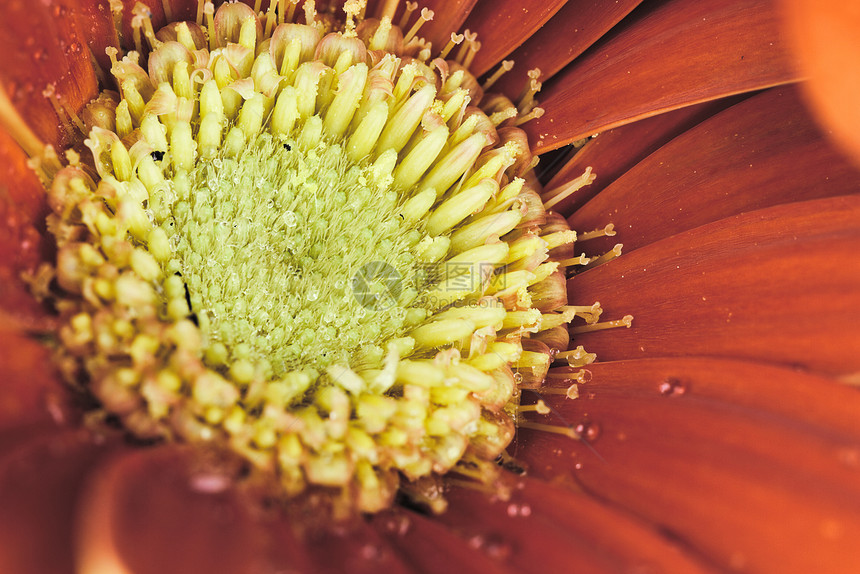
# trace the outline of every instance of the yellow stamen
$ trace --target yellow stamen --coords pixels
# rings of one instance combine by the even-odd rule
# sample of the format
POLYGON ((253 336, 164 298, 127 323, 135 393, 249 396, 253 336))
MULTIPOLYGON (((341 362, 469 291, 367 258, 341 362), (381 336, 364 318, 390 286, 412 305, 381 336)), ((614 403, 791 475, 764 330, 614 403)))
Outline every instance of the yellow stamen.
POLYGON ((616 244, 610 251, 589 261, 584 267, 584 269, 590 269, 611 261, 621 255, 623 244, 616 244))
POLYGON ((412 14, 418 7, 418 2, 411 2, 407 0, 405 5, 405 9, 400 21, 399 26, 402 29, 406 29, 407 26, 412 14))
POLYGON ((596 179, 596 175, 592 174, 592 168, 589 166, 582 175, 568 182, 561 187, 552 189, 544 193, 542 197, 546 208, 550 209, 586 185, 590 185, 596 179))
POLYGON ((449 41, 440 53, 438 58, 446 59, 448 55, 454 47, 462 43, 465 37, 463 34, 452 33, 449 41))
POLYGON ((581 438, 574 428, 552 425, 542 424, 520 419, 517 423, 518 428, 524 428, 566 436, 575 440, 580 440, 581 438))
POLYGON ((590 260, 588 257, 583 254, 579 255, 581 256, 560 261, 558 265, 565 267, 571 267, 575 265, 587 265, 590 260))
POLYGON ((468 68, 472 66, 471 65, 477 53, 482 47, 482 43, 476 40, 470 44, 468 52, 462 63, 464 67, 468 68))
POLYGON ((485 91, 489 90, 503 75, 514 67, 514 60, 503 60, 496 71, 485 81, 482 87, 485 91))
POLYGON ((404 42, 407 43, 412 40, 423 25, 427 22, 433 20, 434 16, 434 11, 425 7, 421 10, 419 18, 409 31, 404 37, 404 42))
POLYGON ((527 122, 541 117, 544 115, 545 111, 542 107, 534 107, 529 113, 519 117, 515 122, 515 125, 519 126, 527 122))
POLYGON ((543 400, 538 400, 536 404, 530 405, 520 405, 516 410, 520 413, 529 412, 536 412, 543 415, 549 414, 551 411, 543 400))
POLYGON ((472 48, 473 43, 477 41, 477 33, 472 32, 467 29, 463 31, 463 36, 465 39, 459 50, 455 59, 458 63, 463 64, 467 54, 472 48))
POLYGON ((604 228, 589 232, 581 234, 580 237, 580 241, 587 241, 587 240, 605 236, 608 237, 616 236, 616 232, 614 230, 614 224, 608 223, 604 228))
POLYGON ((604 322, 584 325, 570 328, 570 334, 573 335, 596 331, 622 327, 631 328, 633 317, 632 315, 625 315, 622 319, 618 320, 604 322))

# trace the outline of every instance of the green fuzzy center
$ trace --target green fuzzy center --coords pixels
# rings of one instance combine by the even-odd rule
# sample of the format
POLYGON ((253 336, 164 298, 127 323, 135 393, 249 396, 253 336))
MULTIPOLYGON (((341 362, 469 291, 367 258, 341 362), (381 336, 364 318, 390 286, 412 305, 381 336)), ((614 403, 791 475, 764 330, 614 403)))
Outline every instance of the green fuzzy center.
POLYGON ((321 369, 333 363, 355 364, 382 352, 378 344, 402 333, 408 314, 407 306, 415 296, 413 249, 423 234, 405 224, 397 212, 401 202, 391 187, 391 175, 379 175, 373 164, 352 162, 340 146, 323 143, 305 151, 294 140, 283 140, 264 133, 251 142, 237 159, 221 158, 199 161, 190 174, 190 195, 175 202, 165 223, 173 233, 174 256, 187 287, 191 310, 199 323, 209 363, 267 361, 276 376, 297 369, 321 369))

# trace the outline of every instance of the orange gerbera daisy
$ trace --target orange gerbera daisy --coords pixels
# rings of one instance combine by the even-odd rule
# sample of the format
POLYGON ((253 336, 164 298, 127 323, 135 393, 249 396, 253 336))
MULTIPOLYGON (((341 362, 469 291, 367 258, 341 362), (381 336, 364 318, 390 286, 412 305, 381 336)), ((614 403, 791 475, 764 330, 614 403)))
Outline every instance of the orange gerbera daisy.
POLYGON ((501 2, 267 2, 215 5, 208 0, 53 0, 35 5, 3 0, 0 129, 0 385, 0 570, 12 572, 533 572, 848 572, 860 567, 853 541, 860 535, 860 397, 854 387, 860 370, 860 211, 858 170, 829 142, 856 153, 855 78, 838 59, 856 52, 840 24, 857 17, 848 7, 811 11, 806 2, 501 2), (793 40, 809 19, 813 42, 793 40), (809 101, 826 128, 817 126, 805 108, 809 101))

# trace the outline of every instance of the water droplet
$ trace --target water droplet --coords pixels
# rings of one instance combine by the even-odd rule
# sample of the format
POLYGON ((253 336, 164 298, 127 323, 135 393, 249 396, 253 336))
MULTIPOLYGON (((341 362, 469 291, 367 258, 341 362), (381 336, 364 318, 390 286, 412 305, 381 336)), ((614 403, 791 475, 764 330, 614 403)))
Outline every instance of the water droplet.
POLYGON ((66 46, 65 51, 66 55, 75 55, 81 52, 82 48, 80 43, 77 42, 73 42, 66 46))
POLYGON ((586 421, 577 425, 575 429, 581 438, 589 442, 594 442, 600 435, 601 429, 599 424, 591 421, 586 421))
POLYGON ((47 50, 43 48, 40 48, 34 52, 34 57, 36 61, 44 61, 48 59, 48 55, 47 50))
POLYGON ((580 462, 576 463, 575 462, 574 468, 577 470, 581 470, 582 468, 582 463, 578 463, 580 462))
POLYGON ((518 373, 514 373, 514 379, 517 384, 521 383, 523 379, 523 377, 521 373, 517 372, 518 373))
POLYGON ((289 228, 295 228, 298 222, 298 218, 294 212, 287 210, 282 215, 282 219, 285 225, 289 228))
POLYGON ((315 288, 312 288, 307 291, 306 296, 307 300, 312 302, 317 300, 319 297, 319 290, 315 288))
POLYGON ((220 474, 199 474, 191 477, 189 486, 195 491, 210 494, 219 493, 225 491, 230 485, 230 481, 228 477, 220 474))
POLYGON ((484 552, 491 558, 498 560, 505 560, 510 557, 512 550, 511 544, 498 539, 492 539, 487 541, 484 547, 484 552))
POLYGON ((661 394, 665 396, 680 396, 685 394, 687 390, 687 386, 681 380, 670 377, 667 378, 659 384, 658 389, 661 394))
POLYGON ((513 517, 521 516, 522 517, 526 517, 530 516, 532 511, 530 505, 522 504, 510 503, 507 508, 507 512, 508 516, 513 517))
POLYGON ((390 534, 402 537, 406 535, 411 526, 411 520, 407 515, 400 513, 393 514, 385 518, 383 522, 383 528, 390 534))
POLYGON ((360 551, 360 555, 362 559, 370 561, 371 560, 379 560, 382 555, 382 549, 376 545, 370 544, 366 544, 361 547, 360 551))

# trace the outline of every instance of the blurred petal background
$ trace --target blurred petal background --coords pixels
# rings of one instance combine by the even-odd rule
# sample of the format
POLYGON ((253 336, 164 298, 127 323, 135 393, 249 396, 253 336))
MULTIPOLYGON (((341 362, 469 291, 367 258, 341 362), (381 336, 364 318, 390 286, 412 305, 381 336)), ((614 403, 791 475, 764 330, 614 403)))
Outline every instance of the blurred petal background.
MULTIPOLYGON (((617 236, 588 242, 592 255, 623 242, 624 255, 569 279, 570 300, 601 303, 608 316, 634 315, 634 328, 574 334, 571 342, 599 355, 574 401, 557 394, 546 399, 563 419, 577 426, 588 444, 523 428, 508 451, 529 468, 504 503, 472 489, 452 488, 448 513, 431 517, 404 507, 328 529, 300 508, 267 508, 208 454, 180 446, 134 447, 109 436, 97 439, 79 429, 52 371, 48 351, 34 335, 52 329, 51 317, 34 301, 20 277, 52 254, 44 229, 44 191, 26 163, 27 155, 5 131, 0 131, 0 543, 0 571, 7 572, 456 572, 854 572, 860 570, 860 394, 860 187, 859 8, 856 3, 801 0, 523 1, 427 0, 438 16, 421 31, 439 47, 454 30, 476 30, 483 45, 472 66, 477 76, 492 70, 503 57, 517 63, 495 86, 515 98, 532 67, 541 68, 543 117, 525 124, 534 151, 541 155, 547 199, 591 165, 598 180, 554 205, 581 232, 615 223, 617 236), (575 152, 569 143, 600 133, 575 152)), ((2 1, 0 80, 10 101, 38 138, 62 150, 68 139, 44 90, 57 94, 61 107, 78 110, 99 91, 90 53, 105 67, 104 47, 116 43, 110 7, 105 0, 2 1)), ((548 384, 566 389, 577 369, 553 368, 548 384)), ((170 0, 174 19, 193 18, 197 3, 170 0)), ((155 23, 164 22, 162 5, 149 1, 155 23)))

